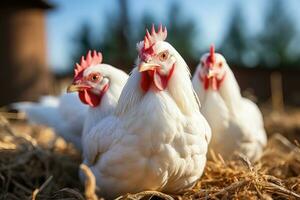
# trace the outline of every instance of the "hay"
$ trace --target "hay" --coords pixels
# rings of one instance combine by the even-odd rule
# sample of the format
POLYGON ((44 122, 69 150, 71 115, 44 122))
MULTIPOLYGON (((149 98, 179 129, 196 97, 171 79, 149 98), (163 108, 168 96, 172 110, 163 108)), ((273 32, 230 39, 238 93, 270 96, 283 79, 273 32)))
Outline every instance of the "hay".
POLYGON ((270 140, 267 148, 262 158, 259 162, 252 164, 246 159, 241 157, 240 160, 231 161, 226 163, 217 157, 214 157, 212 161, 208 161, 204 175, 195 188, 183 194, 184 199, 203 199, 207 198, 216 199, 261 199, 270 198, 293 199, 300 198, 300 192, 299 188, 291 187, 292 183, 298 182, 300 185, 300 171, 291 172, 292 166, 300 166, 300 160, 295 160, 300 158, 299 148, 295 147, 290 153, 290 156, 284 156, 285 152, 280 152, 273 148, 273 143, 277 144, 281 142, 277 140, 281 137, 275 136, 270 140), (277 173, 273 172, 274 166, 281 176, 280 178, 276 177, 277 173), (297 178, 292 180, 291 178, 297 178))
POLYGON ((87 200, 98 200, 98 196, 96 194, 96 181, 95 177, 92 172, 87 165, 81 163, 80 168, 83 172, 85 176, 85 196, 87 200))
POLYGON ((0 118, 0 144, 8 144, 5 147, 0 149, 0 199, 58 199, 67 198, 84 199, 81 194, 83 188, 78 179, 78 173, 80 161, 80 157, 73 147, 67 144, 60 138, 56 138, 53 132, 46 128, 40 127, 33 127, 23 124, 15 123, 13 127, 8 124, 3 118, 0 118))
MULTIPOLYGON (((81 159, 79 153, 70 145, 60 138, 57 138, 51 129, 39 126, 30 126, 23 122, 15 121, 11 125, 2 117, 0 120, 0 199, 101 199, 95 195, 96 187, 94 182, 94 178, 86 166, 80 166, 87 178, 86 185, 86 191, 79 180, 78 173, 81 159)), ((212 160, 207 162, 206 168, 201 180, 197 183, 193 189, 185 191, 182 195, 178 195, 164 194, 159 192, 147 191, 135 194, 127 194, 117 199, 148 199, 157 198, 170 200, 173 199, 300 199, 300 148, 281 135, 273 133, 268 142, 268 146, 259 162, 251 163, 246 159, 241 156, 236 160, 225 162, 219 155, 214 155, 212 160)))

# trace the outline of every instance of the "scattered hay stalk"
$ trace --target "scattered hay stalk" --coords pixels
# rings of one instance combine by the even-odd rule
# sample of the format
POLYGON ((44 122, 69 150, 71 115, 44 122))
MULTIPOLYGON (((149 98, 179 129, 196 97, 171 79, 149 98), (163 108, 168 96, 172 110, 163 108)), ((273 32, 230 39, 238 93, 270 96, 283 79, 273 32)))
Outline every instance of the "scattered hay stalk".
POLYGON ((87 200, 98 200, 98 196, 96 194, 96 182, 94 174, 93 174, 88 166, 84 164, 82 164, 81 163, 80 168, 83 172, 85 176, 85 196, 87 200))
MULTIPOLYGON (((12 125, 3 117, 0 117, 0 199, 84 199, 83 193, 87 199, 94 200, 99 199, 96 194, 96 189, 95 178, 88 167, 84 165, 80 166, 81 160, 80 154, 73 149, 70 145, 58 145, 58 140, 56 136, 50 137, 49 141, 40 141, 40 138, 45 140, 45 128, 38 127, 16 122, 12 125), (87 178, 85 187, 81 184, 78 176, 79 166, 87 178), (25 129, 28 129, 28 133, 25 133, 25 129)), ((205 171, 200 181, 191 189, 186 191, 179 195, 171 195, 153 191, 145 191, 135 194, 128 194, 120 197, 117 199, 151 199, 155 197, 168 200, 178 199, 182 200, 201 199, 300 199, 300 151, 299 146, 293 144, 281 135, 273 135, 268 142, 268 146, 259 162, 251 163, 242 156, 238 159, 227 162, 219 155, 212 154, 212 160, 208 161, 205 171)))

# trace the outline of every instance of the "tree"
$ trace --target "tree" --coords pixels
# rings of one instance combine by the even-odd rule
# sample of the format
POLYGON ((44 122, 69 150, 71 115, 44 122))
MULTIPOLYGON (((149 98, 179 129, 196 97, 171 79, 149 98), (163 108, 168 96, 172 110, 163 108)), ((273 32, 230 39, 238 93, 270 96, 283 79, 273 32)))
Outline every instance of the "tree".
POLYGON ((292 61, 289 50, 290 45, 295 38, 297 34, 295 26, 293 22, 288 13, 284 7, 283 1, 279 0, 272 0, 269 8, 266 13, 266 16, 264 22, 264 28, 261 32, 258 37, 258 41, 260 45, 259 50, 260 61, 260 65, 270 67, 293 67, 297 64, 292 61))
MULTIPOLYGON (((144 15, 140 23, 131 28, 130 20, 128 14, 128 1, 124 0, 119 0, 119 10, 118 15, 110 15, 106 18, 109 19, 106 23, 103 35, 100 40, 96 40, 89 35, 91 29, 85 24, 74 41, 80 49, 74 54, 74 62, 78 62, 80 56, 86 54, 88 49, 94 49, 103 52, 104 62, 108 63, 121 68, 128 72, 132 69, 137 54, 135 49, 136 43, 144 38, 145 32, 145 28, 151 28, 152 23, 155 22, 154 18, 150 13, 144 15)), ((196 66, 195 61, 194 38, 195 34, 194 23, 190 19, 182 20, 183 18, 180 14, 180 7, 177 1, 170 6, 168 17, 168 22, 165 24, 168 28, 168 41, 172 43, 172 44, 186 60, 188 64, 193 63, 191 66, 196 66)))
POLYGON ((176 2, 177 3, 173 3, 170 7, 168 21, 168 40, 176 49, 190 66, 196 66, 199 55, 197 55, 197 51, 195 49, 195 40, 196 36, 195 23, 191 19, 183 17, 180 9, 180 5, 176 2))
POLYGON ((119 0, 119 15, 115 16, 111 16, 106 19, 111 19, 106 22, 105 31, 103 38, 100 44, 100 48, 103 52, 105 60, 110 63, 114 65, 122 68, 126 67, 126 69, 131 68, 128 66, 133 64, 131 57, 130 50, 129 52, 130 46, 130 22, 128 14, 128 1, 124 0, 119 0), (111 22, 114 21, 114 23, 111 22))
POLYGON ((244 62, 243 58, 249 47, 249 43, 248 45, 247 41, 249 38, 246 34, 245 20, 244 19, 243 15, 242 15, 240 6, 237 4, 233 10, 233 14, 231 18, 231 22, 229 24, 227 33, 224 38, 220 48, 223 55, 225 56, 226 60, 234 66, 239 66, 239 67, 247 65, 248 64, 244 62))
POLYGON ((104 62, 109 63, 115 66, 123 69, 128 70, 133 63, 129 49, 130 49, 129 36, 129 25, 130 27, 129 21, 127 5, 127 0, 119 0, 119 10, 118 15, 107 14, 107 18, 110 21, 106 21, 105 28, 102 35, 99 38, 101 39, 92 38, 90 34, 92 28, 86 24, 83 24, 83 27, 79 29, 81 30, 78 35, 73 42, 78 45, 78 49, 74 54, 72 63, 78 62, 79 58, 87 53, 87 51, 91 49, 96 50, 102 52, 104 62))
POLYGON ((73 73, 73 67, 75 62, 79 62, 81 56, 86 54, 88 50, 93 49, 100 50, 98 49, 97 48, 97 44, 93 44, 91 40, 90 34, 91 32, 91 28, 88 23, 84 23, 81 28, 80 31, 73 41, 76 45, 76 49, 74 54, 72 57, 72 64, 68 65, 71 67, 64 73, 71 74, 73 73))
MULTIPOLYGON (((181 55, 190 67, 195 67, 199 58, 198 52, 196 51, 195 44, 195 40, 196 32, 195 25, 194 21, 188 18, 183 17, 180 7, 179 1, 174 1, 171 5, 168 11, 168 15, 167 21, 164 25, 167 27, 168 33, 167 41, 171 43, 181 55)), ((146 28, 150 29, 152 25, 155 21, 154 17, 150 14, 145 14, 142 21, 140 27, 141 25, 140 31, 138 35, 139 38, 143 38, 146 28)), ((198 36, 200 34, 198 31, 198 36)))

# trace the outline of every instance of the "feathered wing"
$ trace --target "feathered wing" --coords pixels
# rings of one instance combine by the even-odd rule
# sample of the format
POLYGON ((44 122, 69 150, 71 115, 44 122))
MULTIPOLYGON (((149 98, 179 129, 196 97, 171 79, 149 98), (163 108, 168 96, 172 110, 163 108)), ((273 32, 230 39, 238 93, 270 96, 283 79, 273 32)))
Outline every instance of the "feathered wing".
POLYGON ((241 146, 244 151, 245 152, 249 152, 249 153, 248 157, 252 160, 256 160, 261 156, 263 149, 267 142, 266 132, 265 132, 262 115, 259 109, 256 104, 249 100, 245 98, 242 98, 241 103, 242 110, 241 114, 240 119, 237 123, 239 124, 241 129, 244 134, 246 139, 241 146))
POLYGON ((119 137, 118 132, 120 120, 114 116, 109 116, 105 118, 102 121, 89 131, 89 133, 84 137, 83 142, 83 153, 85 160, 86 163, 91 166, 96 164, 96 163, 101 156, 101 154, 105 153, 109 148, 112 143, 119 137))
POLYGON ((254 132, 256 132, 258 133, 254 135, 264 144, 266 144, 266 139, 265 134, 257 134, 263 132, 265 133, 263 119, 261 112, 256 104, 251 101, 251 100, 244 98, 243 97, 242 102, 244 118, 249 119, 251 119, 252 120, 248 120, 248 126, 252 128, 254 132))
POLYGON ((245 152, 244 154, 248 156, 251 160, 255 160, 261 156, 263 149, 267 142, 266 134, 264 128, 262 115, 256 104, 249 100, 241 96, 239 87, 235 77, 231 69, 227 65, 227 81, 224 82, 224 86, 221 89, 221 94, 233 116, 232 123, 232 127, 237 129, 237 132, 241 133, 243 138, 240 146, 241 148, 241 152, 245 152))
MULTIPOLYGON (((88 165, 91 169, 96 178, 97 185, 101 188, 101 195, 108 199, 112 199, 129 191, 132 192, 138 192, 140 187, 139 185, 142 176, 145 172, 140 165, 145 166, 146 159, 140 158, 141 154, 137 148, 138 144, 136 139, 131 140, 133 136, 122 126, 123 122, 118 118, 114 116, 110 116, 105 118, 84 137, 83 144, 83 149, 84 163, 88 165)), ((82 181, 84 175, 80 174, 82 181)))

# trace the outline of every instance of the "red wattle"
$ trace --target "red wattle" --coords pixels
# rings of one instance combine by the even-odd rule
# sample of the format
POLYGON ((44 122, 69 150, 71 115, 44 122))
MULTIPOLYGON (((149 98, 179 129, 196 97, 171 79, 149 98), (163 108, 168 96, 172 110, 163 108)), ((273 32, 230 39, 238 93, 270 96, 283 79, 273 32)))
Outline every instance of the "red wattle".
POLYGON ((90 91, 86 89, 82 91, 79 91, 79 97, 82 102, 89 105, 90 106, 95 107, 99 105, 100 103, 100 97, 98 95, 94 94, 90 91))
POLYGON ((101 100, 106 91, 108 90, 109 86, 110 85, 106 84, 101 91, 99 95, 94 94, 93 92, 88 89, 87 89, 80 91, 79 92, 79 97, 81 101, 85 104, 90 105, 88 106, 94 107, 98 106, 101 102, 101 100))
POLYGON ((165 77, 165 76, 160 75, 156 70, 154 73, 153 82, 156 87, 159 91, 161 91, 165 89, 167 85, 167 81, 165 77))
POLYGON ((204 89, 207 90, 208 90, 209 86, 209 79, 206 77, 201 77, 201 76, 200 74, 200 79, 203 83, 204 89))
POLYGON ((143 91, 147 92, 151 86, 152 82, 158 90, 161 91, 167 88, 168 82, 172 75, 175 67, 175 65, 174 63, 171 69, 167 75, 162 75, 156 70, 151 70, 143 72, 141 72, 141 87, 143 90, 143 91))
POLYGON ((212 77, 210 80, 212 89, 214 90, 218 90, 218 81, 216 77, 212 77))
POLYGON ((140 82, 142 90, 145 92, 147 92, 148 91, 150 87, 152 82, 152 78, 151 77, 147 71, 143 71, 145 72, 141 72, 141 82, 140 82))
POLYGON ((168 84, 168 82, 172 75, 175 67, 175 65, 174 63, 171 69, 167 75, 162 75, 158 73, 160 72, 155 71, 154 74, 153 80, 154 84, 158 90, 162 91, 162 90, 166 89, 166 88, 168 84))
POLYGON ((204 82, 203 83, 203 86, 205 90, 208 90, 210 86, 212 89, 213 90, 219 90, 222 82, 224 81, 225 77, 226 74, 225 73, 221 79, 218 79, 215 77, 208 78, 207 76, 202 77, 200 73, 199 72, 199 77, 200 81, 204 82))

